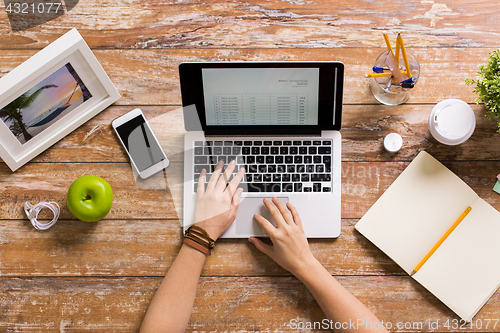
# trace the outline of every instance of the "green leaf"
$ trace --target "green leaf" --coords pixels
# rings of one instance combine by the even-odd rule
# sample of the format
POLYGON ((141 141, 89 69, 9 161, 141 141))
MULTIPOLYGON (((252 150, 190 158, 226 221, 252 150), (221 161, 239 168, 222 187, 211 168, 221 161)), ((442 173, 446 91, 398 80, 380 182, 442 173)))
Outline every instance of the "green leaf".
POLYGON ((497 117, 497 124, 500 133, 500 50, 496 50, 489 54, 488 63, 485 65, 478 65, 478 70, 476 80, 467 78, 465 80, 466 85, 475 85, 473 92, 480 96, 474 101, 477 103, 484 103, 487 111, 486 116, 490 120, 493 116, 497 117))

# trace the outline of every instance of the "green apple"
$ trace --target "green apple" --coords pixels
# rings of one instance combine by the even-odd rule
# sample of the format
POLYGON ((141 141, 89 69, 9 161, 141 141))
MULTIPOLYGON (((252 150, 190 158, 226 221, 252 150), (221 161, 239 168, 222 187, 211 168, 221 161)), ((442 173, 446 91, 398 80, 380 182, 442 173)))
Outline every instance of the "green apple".
POLYGON ((77 218, 83 221, 92 222, 102 219, 111 209, 113 198, 112 188, 107 181, 99 177, 95 176, 86 175, 75 180, 69 187, 67 195, 67 205, 72 214, 77 218))

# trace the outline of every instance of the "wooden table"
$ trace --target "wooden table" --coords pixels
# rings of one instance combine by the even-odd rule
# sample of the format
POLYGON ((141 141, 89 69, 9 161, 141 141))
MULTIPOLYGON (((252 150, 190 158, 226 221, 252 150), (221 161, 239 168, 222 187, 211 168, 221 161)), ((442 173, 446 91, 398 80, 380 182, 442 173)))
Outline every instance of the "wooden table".
MULTIPOLYGON (((118 101, 13 174, 3 161, 0 167, 0 330, 10 332, 136 332, 157 288, 181 246, 179 201, 182 195, 182 148, 183 128, 177 67, 182 61, 337 60, 346 64, 342 138, 342 235, 336 240, 309 240, 314 255, 347 288, 395 331, 462 331, 458 317, 354 229, 355 224, 421 150, 426 150, 445 164, 494 207, 500 210, 500 195, 491 191, 500 168, 500 138, 494 121, 485 119, 485 107, 475 105, 471 86, 464 85, 464 78, 474 78, 477 68, 500 43, 499 2, 482 0, 428 1, 312 1, 300 0, 244 1, 109 1, 81 0, 71 11, 46 23, 13 34, 4 8, 0 8, 0 77, 73 27, 79 30, 122 95, 118 101), (397 31, 403 34, 407 48, 418 57, 423 72, 406 105, 385 107, 374 100, 362 75, 369 71, 376 56, 384 50, 383 31, 387 31, 394 43, 397 31), (173 162, 166 175, 153 183, 136 183, 127 158, 111 129, 110 121, 136 107, 142 108, 173 162), (444 146, 431 139, 426 120, 434 104, 446 98, 459 98, 472 105, 478 126, 470 140, 458 146, 444 146), (101 222, 87 223, 75 220, 64 203, 70 182, 87 173, 106 178, 115 192, 112 210, 101 222), (53 200, 62 205, 60 221, 47 232, 36 231, 24 216, 23 203, 53 200), (397 155, 383 152, 383 137, 392 131, 403 135, 403 148, 397 155)), ((221 240, 204 267, 188 331, 291 331, 294 323, 322 322, 324 315, 304 285, 244 240, 221 240)), ((500 331, 500 292, 496 292, 477 315, 473 325, 483 323, 483 328, 466 326, 467 331, 500 331)))

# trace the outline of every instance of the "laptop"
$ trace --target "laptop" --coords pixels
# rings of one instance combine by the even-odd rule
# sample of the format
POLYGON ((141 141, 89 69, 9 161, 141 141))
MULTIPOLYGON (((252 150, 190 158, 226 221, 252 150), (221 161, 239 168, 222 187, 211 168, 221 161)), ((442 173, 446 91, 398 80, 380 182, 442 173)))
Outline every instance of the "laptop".
POLYGON ((206 63, 195 62, 179 64, 179 72, 185 127, 184 182, 183 225, 184 231, 192 224, 197 198, 198 178, 202 169, 207 169, 207 182, 219 159, 227 163, 236 159, 235 173, 242 166, 246 171, 240 186, 244 189, 235 220, 228 230, 223 234, 222 238, 246 238, 252 236, 267 236, 253 218, 254 213, 261 214, 274 224, 274 220, 263 203, 262 199, 276 197, 285 203, 290 202, 298 209, 307 238, 332 238, 339 237, 341 226, 341 138, 340 134, 343 90, 344 66, 341 62, 214 62, 206 63))

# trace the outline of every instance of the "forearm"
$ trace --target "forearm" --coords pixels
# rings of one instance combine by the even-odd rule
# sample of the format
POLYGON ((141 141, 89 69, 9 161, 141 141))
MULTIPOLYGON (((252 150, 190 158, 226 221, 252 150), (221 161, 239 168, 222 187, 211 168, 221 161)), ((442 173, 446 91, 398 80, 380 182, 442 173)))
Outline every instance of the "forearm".
POLYGON ((207 255, 185 244, 183 244, 177 256, 157 291, 147 311, 141 327, 141 332, 184 332, 188 324, 194 302, 196 291, 200 275, 207 255))
POLYGON ((382 332, 386 332, 381 323, 370 310, 363 305, 359 300, 342 286, 338 282, 320 263, 316 260, 301 273, 296 275, 300 279, 313 295, 328 319, 335 323, 339 323, 339 332, 369 332, 373 331, 382 332), (351 323, 356 323, 356 325, 351 325, 351 323), (379 330, 374 329, 379 328, 379 330))

